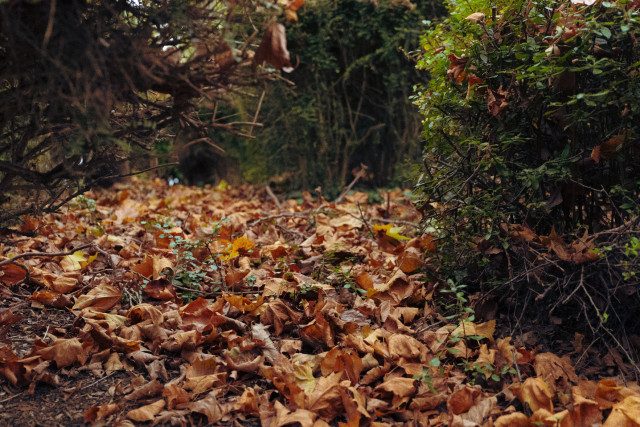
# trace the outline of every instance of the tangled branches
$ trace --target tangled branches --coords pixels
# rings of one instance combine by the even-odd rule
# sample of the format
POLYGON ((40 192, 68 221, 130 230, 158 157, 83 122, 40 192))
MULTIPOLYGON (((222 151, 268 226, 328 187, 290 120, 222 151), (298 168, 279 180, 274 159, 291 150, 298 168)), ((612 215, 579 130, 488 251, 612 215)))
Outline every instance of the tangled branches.
POLYGON ((258 33, 257 28, 265 17, 255 16, 255 6, 250 2, 230 2, 211 0, 193 2, 168 0, 132 2, 126 1, 47 0, 35 1, 11 0, 0 4, 0 215, 0 226, 6 225, 21 215, 55 211, 68 199, 133 168, 130 159, 148 154, 156 143, 170 144, 208 137, 207 128, 217 125, 215 116, 203 121, 197 110, 205 103, 210 106, 234 89, 254 84, 267 74, 257 75, 250 65, 253 53, 250 48, 258 33))
MULTIPOLYGON (((640 306, 640 277, 637 273, 640 269, 640 218, 636 218, 616 228, 580 238, 562 248, 563 240, 556 235, 553 242, 546 236, 538 236, 525 227, 518 227, 510 236, 515 239, 508 248, 495 255, 493 266, 498 266, 509 275, 501 280, 499 284, 486 287, 480 307, 489 301, 516 321, 511 325, 512 333, 520 335, 533 324, 539 325, 540 338, 549 339, 548 345, 552 346, 565 341, 568 331, 575 335, 574 350, 581 361, 588 362, 590 354, 604 354, 624 375, 640 377, 638 362, 640 358, 640 325, 637 320, 637 313, 640 306), (563 326, 549 331, 562 331, 562 336, 545 335, 544 326, 555 323, 563 326), (571 252, 571 247, 582 247, 582 252, 571 252), (636 367, 633 371, 628 366, 636 367)), ((487 275, 497 275, 496 271, 485 271, 487 275)))

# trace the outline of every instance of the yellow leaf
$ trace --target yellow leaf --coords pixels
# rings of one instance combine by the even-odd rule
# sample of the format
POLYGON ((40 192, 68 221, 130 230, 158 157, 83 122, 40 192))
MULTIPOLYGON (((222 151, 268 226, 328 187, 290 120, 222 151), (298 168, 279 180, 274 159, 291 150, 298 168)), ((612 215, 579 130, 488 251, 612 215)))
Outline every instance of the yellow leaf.
POLYGON ((373 228, 377 232, 384 231, 384 234, 389 237, 398 240, 409 240, 411 239, 398 233, 402 230, 402 227, 395 227, 391 224, 380 225, 374 224, 373 228))
POLYGON ((71 255, 67 255, 61 262, 62 268, 66 271, 72 271, 79 270, 83 267, 82 262, 87 262, 87 260, 82 252, 83 251, 76 251, 71 255))
POLYGON ((215 187, 215 190, 219 192, 224 192, 226 189, 228 185, 228 184, 225 180, 221 180, 219 184, 215 187))
POLYGON ((402 229, 402 227, 392 227, 386 232, 387 236, 391 237, 398 240, 410 240, 410 238, 399 234, 399 233, 402 229))
POLYGON ((80 261, 80 263, 83 269, 85 267, 94 261, 97 257, 98 253, 96 252, 94 255, 90 256, 88 260, 84 261, 80 261))
POLYGON ((314 376, 311 368, 308 362, 302 363, 294 363, 294 369, 295 381, 308 396, 314 389, 316 384, 316 380, 314 376))

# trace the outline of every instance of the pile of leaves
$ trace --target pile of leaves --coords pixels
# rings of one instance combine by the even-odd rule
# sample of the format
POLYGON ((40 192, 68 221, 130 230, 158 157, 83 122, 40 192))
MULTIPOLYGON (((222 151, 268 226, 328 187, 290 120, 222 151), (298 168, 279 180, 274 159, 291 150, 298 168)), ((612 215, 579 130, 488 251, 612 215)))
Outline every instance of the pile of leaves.
POLYGON ((347 194, 339 204, 305 192, 301 200, 280 201, 254 188, 209 187, 202 189, 137 181, 77 198, 66 212, 24 219, 20 231, 32 237, 3 236, 0 286, 0 405, 3 421, 25 420, 29 411, 38 413, 31 423, 131 425, 142 422, 177 425, 382 425, 413 422, 441 426, 587 425, 632 426, 640 422, 640 388, 621 377, 606 378, 609 365, 576 339, 567 355, 559 356, 540 347, 531 334, 508 337, 508 320, 488 313, 481 322, 470 313, 463 288, 455 290, 435 278, 429 261, 439 250, 430 234, 415 235, 420 215, 403 191, 387 191, 385 204, 367 204, 366 193, 347 194), (573 371, 575 358, 592 359, 591 381, 573 371), (69 404, 72 396, 82 396, 81 403, 69 404), (48 405, 54 395, 57 403, 48 405))

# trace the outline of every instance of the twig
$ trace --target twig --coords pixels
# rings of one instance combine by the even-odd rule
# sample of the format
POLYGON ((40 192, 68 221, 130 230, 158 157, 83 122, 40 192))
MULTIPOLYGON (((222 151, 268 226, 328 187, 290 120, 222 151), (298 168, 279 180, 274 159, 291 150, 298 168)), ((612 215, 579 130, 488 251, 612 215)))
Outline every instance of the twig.
POLYGON ((612 339, 620 350, 624 353, 628 360, 632 365, 639 374, 640 372, 640 368, 637 363, 624 346, 620 342, 614 334, 608 328, 604 326, 603 317, 594 301, 584 285, 584 283, 581 283, 577 286, 581 287, 588 298, 591 304, 596 311, 599 320, 600 326, 612 339))
POLYGON ((273 192, 269 185, 267 184, 265 187, 265 189, 270 198, 274 201, 279 211, 285 210, 284 209, 281 203, 278 198, 273 192))
POLYGON ((340 203, 359 179, 365 176, 366 176, 366 170, 369 168, 363 164, 360 164, 361 168, 360 169, 356 174, 353 180, 343 191, 335 200, 334 203, 340 203))
POLYGON ((207 137, 202 137, 204 138, 199 138, 191 141, 186 144, 182 147, 181 147, 180 151, 183 151, 190 146, 200 142, 203 142, 207 144, 215 149, 220 151, 225 154, 225 150, 217 145, 211 141, 211 139, 207 137))
POLYGON ((71 255, 77 251, 90 247, 94 246, 95 248, 95 243, 90 243, 76 248, 72 251, 66 252, 51 253, 41 252, 29 252, 18 255, 6 260, 0 261, 0 266, 11 264, 15 264, 16 260, 27 257, 45 257, 64 256, 71 255))
POLYGON ((133 176, 137 175, 156 169, 171 166, 178 166, 180 162, 172 162, 158 165, 141 170, 125 174, 120 174, 103 177, 98 178, 92 182, 92 184, 99 181, 104 180, 118 178, 133 176))
POLYGON ((517 361, 517 356, 516 352, 514 348, 512 348, 511 351, 512 351, 513 359, 513 363, 518 379, 519 382, 522 383, 521 373, 520 372, 517 361))
POLYGON ((81 388, 79 389, 82 390, 83 390, 93 386, 102 381, 114 375, 117 371, 113 371, 113 372, 81 388))
POLYGON ((4 403, 9 401, 24 394, 26 392, 22 391, 24 392, 21 392, 9 397, 2 400, 0 400, 0 403, 4 403))
POLYGON ((249 129, 248 134, 250 136, 252 136, 253 128, 254 130, 254 125, 256 124, 264 97, 266 93, 266 89, 265 91, 264 89, 259 100, 258 105, 256 111, 254 115, 253 122, 254 122, 249 129))
POLYGON ((361 220, 364 224, 371 235, 374 240, 375 238, 375 234, 372 230, 369 224, 366 219, 362 210, 359 202, 356 203, 356 204, 361 216, 361 220))

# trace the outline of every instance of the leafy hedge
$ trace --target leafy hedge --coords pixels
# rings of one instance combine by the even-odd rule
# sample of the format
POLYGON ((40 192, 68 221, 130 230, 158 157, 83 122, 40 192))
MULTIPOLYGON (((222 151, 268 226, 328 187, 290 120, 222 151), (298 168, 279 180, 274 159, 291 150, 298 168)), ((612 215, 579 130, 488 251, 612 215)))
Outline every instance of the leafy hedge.
POLYGON ((638 212, 640 157, 640 76, 638 69, 640 57, 638 3, 633 1, 601 2, 591 5, 542 0, 491 3, 484 0, 452 1, 448 1, 449 17, 428 30, 423 37, 419 67, 430 71, 433 79, 426 85, 418 87, 414 99, 424 115, 424 173, 418 185, 427 219, 441 231, 441 243, 450 245, 456 255, 447 261, 450 268, 463 275, 471 253, 469 247, 502 247, 507 224, 526 224, 539 233, 592 233, 618 226, 638 212))

